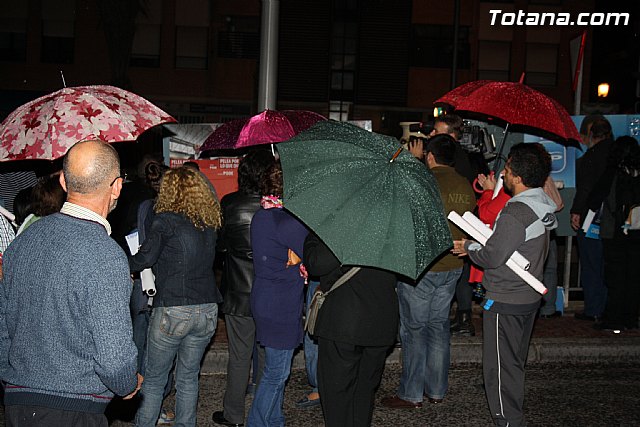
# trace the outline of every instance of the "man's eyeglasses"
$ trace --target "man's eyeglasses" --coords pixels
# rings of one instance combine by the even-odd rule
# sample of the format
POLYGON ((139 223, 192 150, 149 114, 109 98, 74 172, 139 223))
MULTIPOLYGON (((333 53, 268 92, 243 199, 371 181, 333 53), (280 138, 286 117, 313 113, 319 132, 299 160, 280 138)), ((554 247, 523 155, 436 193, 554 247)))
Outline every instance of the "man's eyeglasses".
POLYGON ((117 180, 121 178, 124 181, 122 182, 126 181, 127 178, 127 174, 125 173, 121 175, 116 177, 111 183, 110 186, 111 188, 114 185, 117 180))

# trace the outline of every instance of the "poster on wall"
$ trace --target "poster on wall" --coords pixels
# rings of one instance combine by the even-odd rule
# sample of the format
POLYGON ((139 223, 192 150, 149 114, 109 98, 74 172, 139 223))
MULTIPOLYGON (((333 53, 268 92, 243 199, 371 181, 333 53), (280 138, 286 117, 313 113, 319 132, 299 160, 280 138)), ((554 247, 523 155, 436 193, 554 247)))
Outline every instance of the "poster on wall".
POLYGON ((197 163, 201 171, 210 181, 216 190, 219 199, 230 193, 237 191, 238 187, 237 178, 237 171, 240 157, 215 157, 217 158, 195 160, 191 159, 180 159, 170 158, 170 167, 178 167, 187 162, 193 162, 197 163))

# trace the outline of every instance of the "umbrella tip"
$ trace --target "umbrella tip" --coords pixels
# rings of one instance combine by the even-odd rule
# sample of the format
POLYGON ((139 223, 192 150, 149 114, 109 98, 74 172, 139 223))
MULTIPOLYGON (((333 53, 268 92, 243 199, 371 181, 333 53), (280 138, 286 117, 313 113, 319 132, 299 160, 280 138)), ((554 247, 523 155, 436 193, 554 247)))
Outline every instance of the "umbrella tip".
POLYGON ((66 82, 64 77, 63 72, 64 71, 60 70, 60 74, 62 79, 64 89, 65 87, 66 89, 66 82))
POLYGON ((522 84, 524 83, 525 76, 525 72, 522 72, 521 77, 520 75, 519 83, 522 84))
POLYGON ((401 146, 394 154, 390 160, 389 163, 391 163, 395 161, 395 160, 400 154, 404 148, 401 146))

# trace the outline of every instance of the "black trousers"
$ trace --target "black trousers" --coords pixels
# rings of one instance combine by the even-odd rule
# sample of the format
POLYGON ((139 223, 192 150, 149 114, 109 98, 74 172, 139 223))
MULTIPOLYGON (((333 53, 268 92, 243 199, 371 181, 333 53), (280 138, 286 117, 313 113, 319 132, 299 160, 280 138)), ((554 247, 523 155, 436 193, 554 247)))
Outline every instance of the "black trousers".
POLYGON ((5 407, 5 426, 10 427, 108 427, 108 422, 106 417, 103 413, 98 414, 94 413, 68 411, 32 405, 9 405, 5 407))
POLYGON ((621 239, 602 239, 603 244, 605 281, 608 293, 604 317, 606 322, 616 327, 637 328, 639 311, 640 297, 640 240, 619 238, 621 239))
POLYGON ((390 346, 358 346, 351 344, 338 342, 318 337, 318 384, 326 427, 363 427, 370 426, 373 412, 375 392, 380 382, 384 368, 386 356, 390 346))
POLYGON ((494 423, 498 426, 518 427, 525 425, 523 412, 525 367, 536 312, 524 315, 513 315, 501 314, 489 311, 483 311, 483 373, 486 396, 494 423))

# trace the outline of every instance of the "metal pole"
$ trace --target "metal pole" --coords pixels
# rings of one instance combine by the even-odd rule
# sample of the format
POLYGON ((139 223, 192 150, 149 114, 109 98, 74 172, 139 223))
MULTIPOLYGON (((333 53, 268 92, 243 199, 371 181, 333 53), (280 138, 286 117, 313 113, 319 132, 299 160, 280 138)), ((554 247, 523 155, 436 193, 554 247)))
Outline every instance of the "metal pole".
MULTIPOLYGON (((564 307, 567 308, 569 304, 570 291, 571 269, 572 248, 573 236, 566 236, 565 253, 565 259, 563 276, 564 298, 564 307)), ((574 115, 581 115, 581 98, 583 75, 583 65, 584 61, 580 61, 577 83, 574 100, 574 115)), ((580 271, 580 263, 578 259, 578 271, 580 271)), ((580 284, 578 276, 578 285, 580 284)))
POLYGON ((459 18, 460 0, 455 0, 454 6, 453 45, 453 50, 452 54, 453 56, 452 60, 451 81, 451 85, 450 89, 454 89, 457 85, 457 65, 458 47, 459 25, 459 18))
POLYGON ((262 0, 261 43, 259 77, 258 110, 262 111, 266 109, 275 109, 277 100, 277 81, 278 47, 279 5, 279 0, 262 0))

